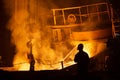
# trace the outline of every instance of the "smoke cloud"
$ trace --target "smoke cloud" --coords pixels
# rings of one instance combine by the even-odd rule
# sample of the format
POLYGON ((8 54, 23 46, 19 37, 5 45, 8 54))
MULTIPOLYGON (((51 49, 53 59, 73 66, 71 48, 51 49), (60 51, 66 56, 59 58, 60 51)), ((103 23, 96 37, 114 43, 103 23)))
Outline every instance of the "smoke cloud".
MULTIPOLYGON (((7 30, 8 28, 11 32, 11 43, 16 46, 16 54, 14 57, 13 65, 18 67, 17 68, 20 70, 28 70, 29 68, 29 62, 27 56, 30 50, 27 44, 31 41, 33 45, 32 46, 33 54, 35 58, 35 68, 36 70, 56 68, 56 67, 52 66, 53 65, 57 65, 57 67, 61 65, 57 63, 59 63, 63 60, 63 58, 71 49, 71 47, 68 48, 66 45, 72 46, 66 42, 66 44, 60 45, 55 45, 59 48, 56 50, 54 50, 52 45, 53 43, 52 39, 52 35, 51 28, 47 26, 47 19, 48 17, 51 13, 51 8, 53 7, 57 8, 58 7, 54 4, 54 0, 18 0, 14 0, 8 1, 10 0, 4 0, 5 6, 6 11, 10 18, 7 25, 7 30), (67 53, 65 54, 63 53, 67 53)), ((87 23, 89 24, 84 23, 86 24, 82 26, 86 26, 88 25, 91 27, 97 25, 92 23, 91 24, 87 23)), ((88 29, 88 27, 84 29, 84 30, 88 29)), ((74 56, 70 57, 73 59, 74 56)), ((93 44, 95 44, 94 42, 93 44)), ((95 45, 94 47, 96 47, 95 45)), ((97 52, 96 50, 95 52, 97 52)), ((91 44, 90 45, 91 47, 91 44)))
MULTIPOLYGON (((46 25, 47 23, 47 18, 51 11, 50 12, 50 7, 51 5, 54 6, 54 4, 50 2, 52 2, 52 0, 47 1, 43 0, 14 0, 8 1, 10 0, 5 0, 4 3, 5 3, 5 7, 6 11, 11 18, 10 19, 8 23, 7 27, 11 32, 11 40, 12 44, 16 46, 16 55, 14 56, 14 60, 13 64, 18 66, 18 68, 23 68, 23 65, 25 66, 28 62, 27 55, 29 53, 29 49, 27 45, 27 44, 31 39, 33 46, 33 54, 35 58, 36 64, 34 65, 37 65, 39 67, 44 64, 45 65, 47 65, 57 63, 58 63, 60 59, 61 61, 62 55, 60 51, 59 54, 55 54, 59 51, 55 52, 51 47, 51 42, 52 44, 51 35, 51 28, 46 25), (22 65, 20 65, 21 63, 22 65), (58 56, 60 57, 57 57, 58 56)), ((36 69, 38 69, 37 66, 36 69)))

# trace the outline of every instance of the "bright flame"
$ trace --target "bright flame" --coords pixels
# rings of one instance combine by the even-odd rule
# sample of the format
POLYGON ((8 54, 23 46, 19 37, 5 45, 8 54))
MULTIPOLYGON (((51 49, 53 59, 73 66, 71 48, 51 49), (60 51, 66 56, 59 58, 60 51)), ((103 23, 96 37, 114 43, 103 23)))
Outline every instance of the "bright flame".
POLYGON ((73 41, 72 44, 77 45, 80 43, 82 43, 84 46, 83 50, 88 53, 88 54, 90 58, 93 57, 106 49, 106 42, 105 44, 106 40, 91 40, 89 41, 73 41))
POLYGON ((20 64, 22 65, 18 68, 20 71, 24 71, 29 70, 30 64, 28 63, 23 63, 25 64, 20 64))
MULTIPOLYGON (((12 43, 16 46, 16 54, 14 57, 13 65, 18 69, 16 70, 29 70, 30 65, 28 60, 27 55, 29 52, 29 47, 27 47, 27 43, 31 40, 32 40, 32 47, 33 52, 32 52, 34 56, 35 60, 35 70, 57 69, 61 69, 61 62, 67 54, 70 50, 71 49, 67 48, 65 44, 61 45, 58 45, 57 51, 52 48, 51 47, 52 40, 51 39, 51 30, 50 28, 46 26, 46 17, 42 15, 44 14, 45 16, 48 12, 42 4, 42 8, 38 2, 38 4, 36 9, 36 3, 33 2, 37 0, 30 0, 31 7, 29 12, 26 7, 28 5, 21 2, 22 3, 17 2, 18 9, 17 10, 13 8, 12 12, 13 11, 15 10, 15 13, 12 14, 12 17, 9 22, 8 27, 11 32, 12 39, 12 43), (37 10, 35 10, 39 7, 41 9, 37 10), (37 14, 34 13, 38 12, 37 13, 37 14), (64 54, 65 52, 66 54, 64 54), (38 16, 35 16, 36 15, 38 16)), ((105 45, 103 42, 95 41, 87 41, 89 42, 80 41, 78 42, 74 41, 70 43, 72 44, 70 45, 77 46, 79 43, 83 43, 84 45, 84 50, 88 53, 90 57, 92 57, 96 55, 102 51, 105 47, 105 45)), ((69 61, 65 61, 64 65, 67 66, 74 64, 74 62, 67 64, 67 62, 73 61, 76 52, 77 52, 76 48, 75 49, 72 53, 69 54, 73 54, 67 57, 70 59, 66 59, 69 61)), ((22 1, 20 0, 14 0, 17 1, 22 1)), ((27 2, 27 0, 26 0, 26 4, 27 2)), ((29 3, 29 0, 28 1, 29 3)))

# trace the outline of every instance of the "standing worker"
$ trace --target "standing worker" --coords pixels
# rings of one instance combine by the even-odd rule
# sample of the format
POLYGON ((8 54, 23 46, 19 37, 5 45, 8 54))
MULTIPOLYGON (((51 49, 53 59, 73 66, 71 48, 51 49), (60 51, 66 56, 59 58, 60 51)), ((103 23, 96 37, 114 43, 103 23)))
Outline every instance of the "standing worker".
POLYGON ((74 61, 77 63, 78 75, 81 79, 85 79, 86 80, 86 79, 88 76, 88 69, 89 61, 90 63, 89 57, 87 53, 83 51, 83 44, 79 44, 77 48, 77 50, 78 50, 80 51, 76 53, 78 54, 75 55, 74 61))
POLYGON ((28 60, 29 58, 30 67, 30 71, 34 71, 34 66, 35 62, 34 57, 32 53, 32 42, 30 41, 29 40, 28 44, 27 44, 30 50, 31 51, 27 54, 28 60))

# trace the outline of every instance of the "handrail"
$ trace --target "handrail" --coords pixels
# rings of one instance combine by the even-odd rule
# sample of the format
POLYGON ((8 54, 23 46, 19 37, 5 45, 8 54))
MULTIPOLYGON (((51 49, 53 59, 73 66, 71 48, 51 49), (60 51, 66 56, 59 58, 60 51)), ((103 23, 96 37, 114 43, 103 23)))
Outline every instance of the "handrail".
POLYGON ((76 45, 65 57, 63 60, 64 61, 68 58, 77 47, 76 45))
MULTIPOLYGON (((73 52, 74 51, 76 50, 77 46, 73 47, 73 48, 62 60, 57 62, 53 64, 49 63, 50 64, 46 64, 42 62, 40 62, 44 65, 55 65, 60 63, 63 70, 64 66, 64 62, 73 52)), ((29 62, 23 62, 14 64, 12 65, 18 65, 27 63, 29 62)))

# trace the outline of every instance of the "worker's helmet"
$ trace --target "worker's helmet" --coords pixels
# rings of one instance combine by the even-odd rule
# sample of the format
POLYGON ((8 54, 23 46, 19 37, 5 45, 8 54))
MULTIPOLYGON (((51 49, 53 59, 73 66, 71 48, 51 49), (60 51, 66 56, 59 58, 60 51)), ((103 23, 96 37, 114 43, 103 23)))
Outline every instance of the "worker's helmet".
POLYGON ((77 50, 82 50, 83 48, 83 44, 79 44, 77 48, 77 50))

